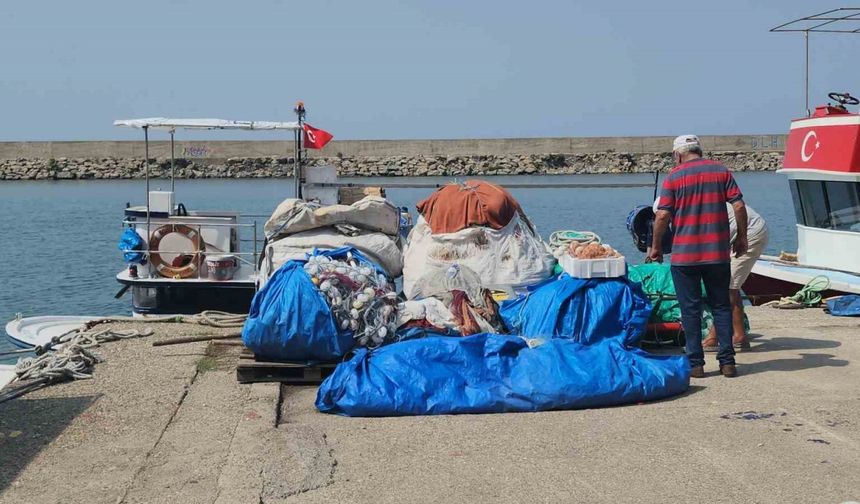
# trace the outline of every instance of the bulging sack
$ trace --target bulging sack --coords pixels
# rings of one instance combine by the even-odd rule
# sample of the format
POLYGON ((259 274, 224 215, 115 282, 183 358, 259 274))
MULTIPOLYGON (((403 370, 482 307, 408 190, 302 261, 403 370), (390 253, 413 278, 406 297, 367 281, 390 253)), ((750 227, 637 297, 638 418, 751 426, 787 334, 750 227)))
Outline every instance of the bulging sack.
MULTIPOLYGON (((340 359, 355 346, 354 332, 348 328, 340 328, 325 297, 304 270, 305 260, 294 260, 286 263, 275 272, 264 287, 255 294, 242 334, 243 344, 257 355, 274 359, 296 361, 327 361, 340 359)), ((335 258, 345 257, 349 254, 359 262, 371 266, 377 274, 382 272, 355 249, 346 247, 328 251, 315 251, 313 255, 335 258)))
POLYGON ((368 196, 350 205, 336 205, 324 206, 314 203, 292 198, 284 200, 275 210, 263 227, 267 240, 273 241, 281 237, 320 228, 338 225, 351 225, 364 230, 383 233, 393 237, 398 235, 400 227, 400 211, 384 198, 372 196, 368 196))
POLYGON ((608 338, 615 338, 628 347, 638 345, 646 327, 651 311, 651 304, 639 285, 624 278, 590 279, 573 278, 565 273, 530 289, 528 293, 512 300, 504 301, 500 307, 500 314, 510 332, 537 338, 567 338, 586 344, 592 344, 608 338))
POLYGON ((414 299, 420 295, 419 288, 416 284, 430 269, 445 269, 454 264, 466 266, 478 274, 484 288, 504 290, 523 287, 540 282, 551 275, 556 261, 542 240, 524 223, 519 215, 514 215, 508 224, 499 230, 488 227, 474 227, 451 233, 433 234, 430 227, 423 217, 419 218, 408 239, 403 258, 403 291, 407 298, 414 299))

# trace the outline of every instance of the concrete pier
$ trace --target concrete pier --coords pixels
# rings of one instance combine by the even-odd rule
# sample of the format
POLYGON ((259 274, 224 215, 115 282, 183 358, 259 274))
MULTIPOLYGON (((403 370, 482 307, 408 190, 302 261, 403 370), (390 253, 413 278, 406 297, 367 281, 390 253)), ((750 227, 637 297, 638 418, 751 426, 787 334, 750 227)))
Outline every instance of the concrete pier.
POLYGON ((94 379, 58 385, 0 405, 0 503, 164 503, 393 502, 833 502, 860 501, 860 320, 830 316, 817 309, 788 311, 761 307, 748 309, 753 330, 752 351, 738 354, 740 376, 734 380, 717 376, 712 356, 708 363, 709 377, 694 381, 688 394, 659 402, 602 409, 537 413, 365 419, 323 415, 313 409, 316 387, 282 387, 276 384, 239 385, 235 379, 236 347, 208 347, 203 343, 152 348, 151 341, 180 335, 211 334, 212 328, 186 325, 155 326, 155 337, 107 344, 98 351, 107 359, 96 367, 94 379))

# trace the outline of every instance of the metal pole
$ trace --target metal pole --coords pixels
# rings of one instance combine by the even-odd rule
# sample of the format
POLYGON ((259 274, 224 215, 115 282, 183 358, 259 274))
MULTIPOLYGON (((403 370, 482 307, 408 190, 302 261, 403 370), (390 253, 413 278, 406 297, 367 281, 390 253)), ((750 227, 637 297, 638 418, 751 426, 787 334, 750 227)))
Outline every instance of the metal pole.
POLYGON ((295 197, 301 199, 302 197, 301 186, 302 164, 302 158, 304 131, 303 126, 304 124, 305 110, 303 102, 298 101, 294 110, 297 116, 298 129, 296 133, 296 158, 295 181, 295 197))
POLYGON ((302 135, 301 126, 300 129, 295 132, 294 139, 294 153, 295 151, 294 160, 294 195, 296 198, 300 198, 299 189, 299 182, 301 167, 301 144, 300 135, 302 135))
POLYGON ((170 130, 171 159, 171 191, 174 192, 174 199, 175 197, 175 159, 174 142, 174 138, 175 130, 170 130))
POLYGON ((654 173, 654 193, 653 200, 655 200, 656 201, 658 193, 659 185, 659 171, 655 170, 654 173))
POLYGON ((807 117, 811 116, 811 112, 809 104, 809 32, 805 30, 804 34, 805 44, 805 105, 806 109, 807 117))
POLYGON ((146 238, 147 250, 147 260, 149 257, 149 243, 151 235, 150 227, 151 223, 150 208, 150 200, 149 195, 150 191, 149 170, 149 156, 148 133, 148 126, 143 127, 145 138, 145 167, 146 189, 146 200, 145 198, 146 206, 147 230, 146 238))

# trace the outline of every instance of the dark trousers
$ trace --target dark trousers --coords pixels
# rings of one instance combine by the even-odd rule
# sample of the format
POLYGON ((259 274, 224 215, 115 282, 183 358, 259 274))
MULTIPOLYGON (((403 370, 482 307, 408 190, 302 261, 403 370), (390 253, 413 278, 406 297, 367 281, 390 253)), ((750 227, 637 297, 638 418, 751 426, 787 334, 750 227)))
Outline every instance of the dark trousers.
POLYGON ((707 302, 712 311, 719 347, 717 358, 720 365, 734 364, 734 349, 732 345, 732 312, 729 294, 731 272, 729 263, 682 266, 671 266, 671 272, 682 316, 682 322, 686 337, 686 353, 692 367, 701 366, 705 363, 701 337, 702 331, 702 283, 704 283, 707 302))

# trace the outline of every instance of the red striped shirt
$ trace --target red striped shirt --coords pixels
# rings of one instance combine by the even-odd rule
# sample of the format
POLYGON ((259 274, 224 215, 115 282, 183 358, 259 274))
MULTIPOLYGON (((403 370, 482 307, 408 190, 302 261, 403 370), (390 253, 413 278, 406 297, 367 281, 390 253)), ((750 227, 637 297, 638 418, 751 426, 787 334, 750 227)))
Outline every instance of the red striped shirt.
POLYGON ((725 203, 741 200, 742 195, 731 173, 725 166, 707 159, 700 159, 679 165, 672 170, 664 181, 658 208, 672 212, 675 231, 673 243, 672 265, 689 265, 728 262, 730 258, 729 226, 725 203))

